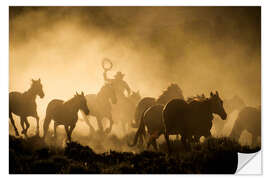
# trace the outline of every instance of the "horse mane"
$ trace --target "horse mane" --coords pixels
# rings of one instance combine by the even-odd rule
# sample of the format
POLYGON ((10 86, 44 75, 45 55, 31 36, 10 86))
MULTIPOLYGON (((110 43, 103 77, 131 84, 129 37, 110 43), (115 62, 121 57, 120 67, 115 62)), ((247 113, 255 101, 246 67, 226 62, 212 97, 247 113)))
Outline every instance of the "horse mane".
POLYGON ((30 86, 30 88, 28 88, 25 92, 24 90, 23 94, 30 95, 31 95, 32 97, 34 88, 33 85, 34 87, 34 82, 32 82, 30 86))
POLYGON ((188 103, 194 102, 194 101, 198 102, 202 102, 207 100, 210 98, 206 98, 203 93, 202 95, 192 96, 188 97, 186 101, 188 103))
POLYGON ((172 83, 167 89, 163 91, 163 92, 158 98, 156 101, 158 104, 165 104, 172 99, 176 98, 183 99, 184 99, 183 94, 181 89, 176 83, 172 83))

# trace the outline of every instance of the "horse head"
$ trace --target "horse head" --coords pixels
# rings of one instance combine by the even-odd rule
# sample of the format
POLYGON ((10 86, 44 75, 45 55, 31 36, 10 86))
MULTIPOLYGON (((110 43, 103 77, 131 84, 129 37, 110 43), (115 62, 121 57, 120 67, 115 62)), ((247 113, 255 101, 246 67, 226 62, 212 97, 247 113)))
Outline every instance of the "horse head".
POLYGON ((223 104, 223 102, 219 96, 218 91, 217 93, 217 90, 215 94, 211 92, 210 95, 210 104, 212 112, 219 115, 223 120, 226 120, 227 116, 227 114, 224 109, 223 104))
POLYGON ((39 96, 41 98, 43 98, 45 95, 43 91, 42 84, 41 85, 41 80, 40 79, 36 80, 32 79, 32 82, 31 89, 34 93, 35 94, 39 96))
POLYGON ((83 111, 87 116, 90 112, 88 108, 86 99, 83 92, 80 93, 82 94, 79 94, 76 92, 75 98, 77 98, 78 106, 79 104, 79 109, 83 111))

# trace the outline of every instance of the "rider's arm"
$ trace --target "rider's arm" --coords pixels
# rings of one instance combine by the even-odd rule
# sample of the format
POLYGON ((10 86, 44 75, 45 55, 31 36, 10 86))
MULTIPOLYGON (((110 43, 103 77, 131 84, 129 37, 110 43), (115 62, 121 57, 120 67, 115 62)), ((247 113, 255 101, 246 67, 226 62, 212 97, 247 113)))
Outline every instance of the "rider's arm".
POLYGON ((128 95, 129 96, 131 92, 129 91, 131 91, 129 86, 125 81, 124 83, 126 91, 127 89, 128 95))
POLYGON ((103 76, 105 81, 110 82, 113 80, 111 78, 110 80, 107 76, 107 71, 104 71, 103 76))

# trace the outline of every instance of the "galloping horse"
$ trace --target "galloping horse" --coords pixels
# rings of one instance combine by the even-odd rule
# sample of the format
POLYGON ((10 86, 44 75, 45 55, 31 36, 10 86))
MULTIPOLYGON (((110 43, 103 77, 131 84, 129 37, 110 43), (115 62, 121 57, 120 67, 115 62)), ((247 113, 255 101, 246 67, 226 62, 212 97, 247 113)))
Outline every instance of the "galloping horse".
MULTIPOLYGON (((106 133, 109 133, 111 131, 113 123, 111 111, 112 110, 111 103, 116 105, 117 101, 117 100, 115 92, 113 87, 111 83, 106 83, 97 94, 89 94, 85 96, 87 102, 87 106, 91 109, 91 113, 88 115, 96 117, 98 126, 100 131, 103 132, 103 126, 102 121, 105 117, 109 119, 110 123, 110 127, 105 130, 106 133)), ((83 112, 82 114, 83 118, 89 127, 89 131, 91 132, 95 132, 95 130, 91 124, 90 124, 88 116, 86 116, 83 112)))
MULTIPOLYGON (((223 102, 220 98, 217 91, 214 95, 211 91, 210 98, 203 101, 193 101, 187 104, 184 100, 176 99, 169 102, 164 108, 162 113, 163 115, 164 130, 164 134, 168 147, 169 153, 170 151, 169 135, 181 134, 183 143, 186 143, 187 141, 192 139, 192 136, 196 137, 197 141, 202 135, 206 137, 211 136, 210 130, 212 126, 213 114, 214 113, 220 116, 224 121, 227 117, 227 114, 224 109, 223 102)), ((150 141, 156 140, 154 136, 150 141)), ((161 131, 158 135, 159 135, 163 132, 161 131)))
POLYGON ((165 128, 166 130, 168 140, 168 135, 176 135, 181 134, 183 140, 186 140, 186 136, 191 140, 193 135, 198 142, 198 137, 204 136, 206 137, 211 135, 210 131, 212 124, 211 120, 213 119, 212 113, 217 113, 221 114, 222 118, 226 119, 226 114, 222 106, 222 102, 218 95, 218 93, 215 95, 211 93, 211 99, 204 98, 206 99, 199 101, 193 100, 188 103, 186 101, 179 99, 174 99, 169 102, 166 106, 158 104, 151 107, 146 110, 141 117, 141 121, 140 126, 135 136, 134 143, 128 146, 135 146, 139 137, 145 134, 145 126, 147 127, 148 133, 150 137, 147 144, 147 149, 151 144, 157 150, 156 140, 161 134, 165 134, 165 128))
POLYGON ((27 137, 27 131, 30 126, 29 121, 28 123, 27 117, 30 116, 34 117, 36 120, 37 125, 36 130, 36 134, 39 135, 39 117, 36 110, 37 106, 35 101, 37 94, 40 98, 44 98, 44 93, 42 88, 41 79, 35 80, 32 79, 32 84, 29 90, 23 93, 17 92, 10 92, 9 95, 9 117, 13 126, 15 130, 16 136, 20 136, 14 122, 12 115, 13 112, 16 115, 20 116, 20 121, 22 128, 23 129, 21 133, 26 135, 27 137), (24 125, 26 125, 26 129, 25 127, 24 125))
POLYGON ((69 100, 65 102, 62 100, 57 99, 53 99, 48 105, 46 111, 46 115, 43 127, 44 129, 44 134, 43 138, 45 138, 49 127, 49 125, 52 119, 54 120, 54 136, 56 139, 56 129, 58 125, 63 125, 65 126, 65 130, 69 141, 71 141, 71 136, 73 129, 74 129, 78 119, 78 111, 81 110, 86 114, 89 114, 89 110, 87 106, 85 97, 83 93, 83 92, 80 94, 76 93, 74 97, 69 100))

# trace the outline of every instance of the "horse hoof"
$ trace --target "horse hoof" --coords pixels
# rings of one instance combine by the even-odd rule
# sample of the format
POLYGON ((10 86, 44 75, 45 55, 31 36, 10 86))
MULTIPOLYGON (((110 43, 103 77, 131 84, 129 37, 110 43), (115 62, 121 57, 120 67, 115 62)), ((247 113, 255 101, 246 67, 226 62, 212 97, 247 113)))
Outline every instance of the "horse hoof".
POLYGON ((25 130, 22 130, 21 133, 24 134, 25 134, 25 130))
POLYGON ((19 133, 18 132, 15 133, 17 137, 18 135, 19 137, 19 133))

